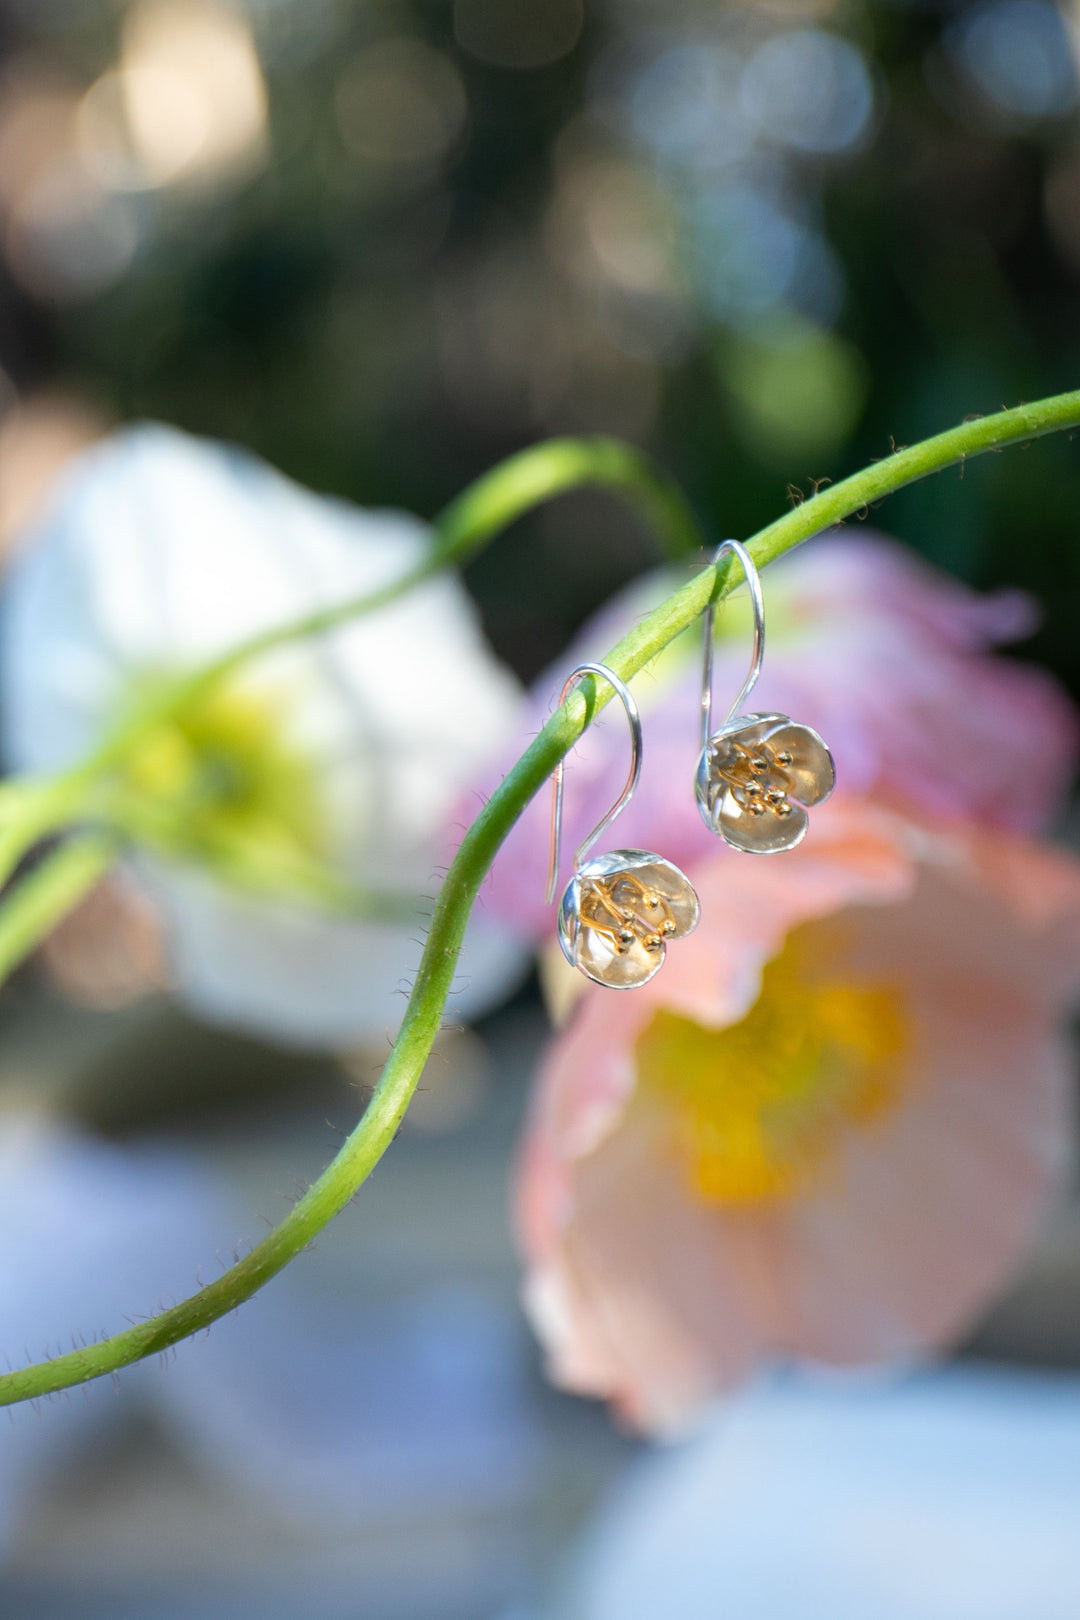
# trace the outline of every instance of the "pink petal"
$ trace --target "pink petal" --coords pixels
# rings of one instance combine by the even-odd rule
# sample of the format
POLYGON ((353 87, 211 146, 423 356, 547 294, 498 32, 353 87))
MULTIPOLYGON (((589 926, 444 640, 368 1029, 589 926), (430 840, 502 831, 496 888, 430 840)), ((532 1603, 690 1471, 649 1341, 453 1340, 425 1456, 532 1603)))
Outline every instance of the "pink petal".
MULTIPOLYGON (((766 570, 764 581, 769 632, 765 669, 753 697, 753 708, 788 714, 822 734, 836 761, 838 798, 876 797, 912 815, 1031 832, 1042 829, 1062 802, 1077 756, 1077 718, 1065 691, 1045 672, 990 654, 993 645, 1029 632, 1037 618, 1031 601, 1012 591, 983 596, 936 570, 892 540, 861 531, 825 534, 766 570)), ((699 629, 632 683, 643 714, 645 763, 641 787, 610 837, 617 845, 655 850, 686 870, 715 852, 716 843, 697 815, 691 783, 699 752, 699 629)), ((527 934, 549 934, 553 915, 544 903, 549 799, 543 791, 511 832, 485 892, 493 909, 527 934)), ((567 768, 562 882, 569 876, 570 852, 616 800, 626 775, 627 739, 622 716, 605 714, 574 751, 567 768)), ((535 734, 550 713, 563 676, 581 658, 600 656, 677 581, 667 572, 636 583, 599 613, 555 668, 536 682, 517 735, 535 734)), ((714 690, 719 712, 741 683, 749 652, 743 634, 720 635, 716 652, 714 690)), ((816 811, 807 837, 816 837, 816 811)))
POLYGON ((773 875, 781 862, 739 863, 762 873, 760 880, 730 878, 724 860, 699 875, 706 919, 627 1014, 600 991, 588 996, 547 1063, 522 1167, 523 1240, 531 1267, 530 1298, 557 1377, 573 1387, 608 1396, 639 1426, 667 1429, 684 1422, 708 1395, 744 1376, 760 1358, 788 1352, 831 1363, 876 1361, 920 1354, 957 1335, 1015 1267, 1059 1175, 1067 1136, 1069 1066, 1060 1032, 1064 1003, 1080 982, 1080 865, 1066 856, 986 832, 935 838, 893 823, 893 868, 848 816, 849 848, 837 817, 829 851, 801 849, 785 860, 786 884, 773 875), (799 920, 832 915, 842 922, 844 972, 902 984, 915 1038, 907 1089, 892 1112, 869 1126, 849 1129, 829 1175, 793 1198, 737 1207, 699 1199, 667 1144, 662 1111, 631 1101, 635 1038, 658 1004, 729 1023, 746 1009, 735 988, 741 975, 759 975, 763 950, 799 920), (757 896, 743 945, 720 898, 735 895, 741 881, 757 896))

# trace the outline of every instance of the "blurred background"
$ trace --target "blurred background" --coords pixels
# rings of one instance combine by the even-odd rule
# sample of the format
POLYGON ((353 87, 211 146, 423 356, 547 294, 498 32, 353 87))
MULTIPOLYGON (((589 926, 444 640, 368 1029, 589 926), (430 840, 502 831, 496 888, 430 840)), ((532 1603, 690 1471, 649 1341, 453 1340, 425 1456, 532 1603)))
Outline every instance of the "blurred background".
MULTIPOLYGON (((1080 154, 1074 9, 1037 0, 951 5, 800 0, 741 5, 696 0, 117 0, 5 0, 0 108, 0 356, 10 397, 56 393, 93 417, 153 417, 248 446, 306 484, 360 501, 433 513, 478 472, 517 447, 554 432, 605 431, 645 444, 673 469, 722 532, 750 533, 801 492, 965 416, 1065 388, 1076 376, 1080 271, 1080 154)), ((1078 491, 1076 458, 1060 443, 1033 460, 917 488, 890 503, 887 524, 965 579, 1046 587, 1053 569, 1056 612, 1036 651, 1077 684, 1078 565, 1068 544, 1078 491)), ((497 546, 470 573, 498 650, 528 676, 544 665, 587 611, 646 560, 645 540, 600 502, 588 514, 593 544, 580 548, 581 503, 537 516, 526 543, 497 546)))
MULTIPOLYGON (((314 489, 430 515, 503 455, 552 433, 611 432, 646 448, 676 474, 715 533, 748 534, 816 486, 966 416, 1075 386, 1080 358, 1080 12, 1042 0, 956 4, 791 0, 2 0, 0 26, 0 536, 10 541, 68 454, 118 421, 149 417, 245 445, 314 489)), ((600 1412, 545 1390, 515 1306, 516 1272, 505 1216, 508 1158, 543 1018, 532 987, 446 1057, 446 1085, 426 1099, 367 1195, 304 1261, 308 1286, 369 1370, 360 1395, 335 1389, 355 1450, 335 1463, 340 1517, 304 1516, 284 1439, 257 1481, 223 1459, 227 1442, 192 1443, 192 1421, 137 1388, 32 1499, 8 1506, 0 1611, 16 1616, 359 1615, 426 1620, 525 1614, 605 1483, 633 1453, 600 1412), (406 1485, 386 1491, 387 1457, 406 1485)), ((154 993, 153 942, 128 918, 127 955, 90 976, 71 930, 51 948, 65 1001, 31 968, 3 993, 0 1068, 6 1101, 48 1093, 108 1139, 140 1143, 153 1134, 216 1164, 248 1236, 324 1162, 355 1115, 361 1068, 297 1058, 195 1027, 154 993)), ((1080 458, 1065 439, 939 477, 895 497, 875 521, 972 584, 1027 586, 1050 610, 1026 649, 1080 693, 1080 458)), ((612 503, 575 496, 535 515, 467 570, 493 646, 526 680, 534 677, 593 608, 652 560, 649 538, 612 503)), ((1068 1364, 1080 1359, 1080 1270, 1074 1233, 1062 1227, 977 1342, 984 1352, 1068 1364)), ((298 1390, 289 1371, 235 1434, 236 1454, 298 1390)), ((82 1397, 40 1415, 58 1433, 82 1397)))

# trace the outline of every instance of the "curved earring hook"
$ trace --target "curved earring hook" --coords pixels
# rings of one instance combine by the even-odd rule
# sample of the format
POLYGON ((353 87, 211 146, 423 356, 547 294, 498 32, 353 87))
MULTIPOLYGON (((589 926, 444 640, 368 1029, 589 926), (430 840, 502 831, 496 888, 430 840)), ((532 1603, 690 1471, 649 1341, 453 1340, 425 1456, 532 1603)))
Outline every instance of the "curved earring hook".
MULTIPOLYGON (((754 637, 751 663, 747 677, 725 717, 725 725, 739 713, 758 680, 763 662, 765 633, 763 598, 759 573, 753 560, 743 545, 734 539, 726 539, 718 546, 713 559, 714 567, 726 552, 736 557, 743 571, 750 594, 754 619, 754 637)), ((713 651, 715 614, 715 604, 711 599, 704 613, 704 648, 701 708, 701 741, 703 749, 708 743, 711 735, 713 651)))
MULTIPOLYGON (((593 674, 607 681, 620 699, 626 712, 631 734, 631 765, 626 784, 619 798, 574 853, 575 870, 579 867, 588 851, 626 806, 637 787, 641 769, 642 743, 641 721, 635 700, 624 682, 603 664, 584 662, 576 667, 567 678, 559 697, 559 705, 563 703, 576 682, 585 674, 593 674)), ((561 843, 563 790, 565 758, 562 758, 554 771, 549 863, 546 896, 547 903, 551 903, 555 896, 561 843)))

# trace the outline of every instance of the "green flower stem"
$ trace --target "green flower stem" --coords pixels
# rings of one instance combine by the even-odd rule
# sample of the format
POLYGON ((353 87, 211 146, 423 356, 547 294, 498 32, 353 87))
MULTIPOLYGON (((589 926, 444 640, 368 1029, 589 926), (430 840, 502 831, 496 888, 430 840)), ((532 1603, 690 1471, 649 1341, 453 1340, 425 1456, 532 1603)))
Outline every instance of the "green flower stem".
POLYGON ((50 778, 27 778, 11 780, 0 785, 0 885, 6 883, 22 859, 40 839, 79 818, 89 790, 97 783, 97 773, 83 763, 71 770, 50 778))
POLYGON ((117 839, 108 832, 96 830, 72 835, 51 852, 4 897, 0 912, 0 979, 7 976, 94 885, 112 863, 119 847, 117 839))
MULTIPOLYGON (((212 662, 160 688, 106 736, 96 751, 70 770, 26 787, 35 790, 34 801, 8 826, 0 824, 0 884, 36 840, 82 814, 93 814, 93 794, 103 778, 123 763, 138 740, 206 695, 213 686, 264 653, 324 632, 385 607, 448 566, 464 564, 505 527, 542 502, 584 487, 604 488, 628 502, 652 528, 670 561, 692 555, 705 542, 702 530, 678 485, 646 456, 617 440, 594 438, 551 440, 515 455, 477 480, 435 520, 436 544, 420 563, 383 587, 254 635, 212 662)), ((828 486, 758 535, 762 562, 911 482, 984 453, 1080 424, 1080 390, 977 419, 901 450, 835 486, 828 486)))
MULTIPOLYGON (((75 821, 109 817, 101 792, 109 793, 108 779, 147 735, 205 697, 219 683, 261 655, 288 644, 321 634, 388 605, 449 566, 465 563, 505 527, 542 502, 584 487, 603 488, 626 501, 658 537, 662 552, 672 561, 701 549, 702 532, 684 496, 670 476, 640 452, 614 439, 555 439, 520 452, 478 479, 435 520, 435 544, 419 563, 382 588, 340 602, 251 637, 212 662, 157 688, 107 735, 97 749, 75 767, 53 776, 0 785, 0 885, 6 882, 35 842, 75 821)), ((401 914, 396 897, 371 895, 366 898, 371 914, 401 914)), ((342 895, 340 904, 347 909, 351 898, 342 895)))
MULTIPOLYGON (((422 1073, 441 1020, 471 905, 498 849, 519 815, 610 695, 589 676, 573 691, 504 779, 465 836, 440 891, 417 977, 397 1041, 365 1113, 335 1159, 275 1228, 225 1274, 175 1307, 98 1343, 0 1376, 0 1405, 32 1398, 101 1376, 168 1347, 234 1309, 305 1248, 334 1215, 351 1200, 392 1141, 422 1073)), ((1080 424, 1079 391, 968 423, 895 454, 813 497, 745 542, 760 567, 830 525, 911 482, 980 453, 1080 424)), ((699 616, 708 602, 728 589, 728 567, 709 567, 698 573, 633 628, 603 660, 628 681, 699 616)), ((500 521, 522 509, 508 500, 501 510, 492 495, 503 487, 495 473, 478 487, 489 492, 478 508, 476 488, 451 509, 466 533, 494 534, 500 521)), ((303 627, 275 632, 272 645, 312 631, 310 620, 303 627)), ((272 643, 261 637, 248 645, 248 656, 272 643)), ((680 531, 683 518, 671 516, 669 531, 680 531)))
POLYGON ((37 840, 77 819, 93 819, 99 811, 97 796, 102 785, 146 735, 205 697, 213 687, 259 656, 302 639, 313 637, 389 605, 448 566, 465 564, 501 530, 542 502, 584 487, 605 489, 626 501, 657 536, 664 555, 673 561, 701 549, 702 533, 691 510, 674 480, 642 453, 613 439, 555 439, 520 452, 478 479, 435 520, 435 544, 420 562, 380 589, 338 603, 254 635, 212 662, 162 685, 128 714, 84 761, 59 775, 12 784, 19 796, 6 815, 0 787, 0 884, 4 883, 37 840))
POLYGON ((657 537, 663 554, 673 562, 693 555, 702 545, 702 529, 676 482, 640 452, 614 439, 600 438, 555 439, 520 452, 479 478, 435 520, 436 545, 412 571, 378 591, 313 613, 304 620, 264 632, 231 651, 203 674, 212 681, 232 672, 253 657, 304 637, 321 633, 388 604, 449 565, 463 565, 501 531, 544 501, 586 487, 606 489, 634 507, 657 537))
POLYGON ((122 762, 136 739, 204 696, 210 688, 256 658, 285 645, 326 632, 391 604, 450 565, 463 565, 503 529, 542 502, 584 487, 605 489, 625 500, 654 531, 668 560, 678 560, 701 549, 702 531, 678 485, 642 453, 614 439, 600 438, 555 439, 520 452, 479 478, 435 520, 435 544, 420 562, 384 587, 340 602, 252 636, 217 659, 160 690, 107 737, 96 752, 74 772, 85 783, 122 762))

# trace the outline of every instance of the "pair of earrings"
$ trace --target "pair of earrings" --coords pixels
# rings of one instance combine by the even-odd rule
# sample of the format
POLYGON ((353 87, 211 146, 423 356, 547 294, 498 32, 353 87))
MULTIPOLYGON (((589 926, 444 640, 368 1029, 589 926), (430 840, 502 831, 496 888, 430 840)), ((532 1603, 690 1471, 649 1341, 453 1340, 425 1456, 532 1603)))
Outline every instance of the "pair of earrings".
MULTIPOLYGON (((829 750, 815 731, 780 714, 740 713, 759 677, 764 657, 764 609, 759 572, 743 545, 728 539, 717 548, 714 565, 728 552, 738 560, 750 591, 754 620, 753 653, 749 672, 720 729, 712 733, 712 678, 715 607, 711 601, 705 611, 701 712, 701 748, 695 776, 695 797, 705 825, 735 848, 749 853, 770 854, 793 848, 806 834, 809 808, 826 800, 835 785, 835 769, 829 750)), ((615 989, 635 988, 651 980, 664 961, 668 943, 692 933, 700 918, 700 902, 691 881, 672 863, 651 852, 622 848, 587 860, 589 851, 623 810, 637 788, 641 770, 642 732, 638 708, 626 684, 603 664, 580 663, 567 678, 558 701, 563 702, 575 684, 588 673, 608 681, 623 704, 631 734, 631 768, 621 796, 575 852, 573 874, 559 904, 558 935, 565 958, 590 979, 615 989)), ((554 772, 547 900, 554 900, 561 842, 564 760, 554 772)))

